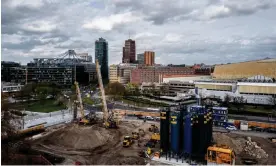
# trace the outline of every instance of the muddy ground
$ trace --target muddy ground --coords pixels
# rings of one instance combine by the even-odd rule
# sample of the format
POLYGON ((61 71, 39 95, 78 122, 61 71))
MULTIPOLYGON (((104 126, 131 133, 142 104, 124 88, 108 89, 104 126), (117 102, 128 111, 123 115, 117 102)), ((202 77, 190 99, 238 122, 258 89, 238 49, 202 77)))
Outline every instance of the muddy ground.
MULTIPOLYGON (((143 145, 149 140, 152 133, 148 132, 148 129, 152 123, 146 123, 139 121, 130 121, 128 122, 121 122, 118 129, 105 129, 98 124, 91 126, 80 126, 73 124, 69 124, 68 126, 55 130, 51 133, 35 141, 33 145, 33 149, 52 154, 60 157, 64 157, 65 159, 62 164, 67 165, 71 165, 78 161, 83 164, 92 165, 143 165, 149 162, 149 160, 141 157, 137 154, 142 150, 146 149, 143 145), (134 131, 138 132, 139 128, 144 129, 146 134, 142 139, 142 146, 139 148, 136 140, 131 147, 126 148, 122 146, 123 138, 124 136, 129 135, 134 131)), ((214 141, 218 144, 226 145, 233 149, 236 154, 236 164, 242 164, 242 158, 253 158, 257 159, 259 165, 276 165, 276 144, 267 139, 258 137, 250 137, 252 144, 252 142, 258 146, 251 151, 258 150, 264 150, 267 157, 256 158, 244 149, 248 143, 248 139, 246 136, 230 133, 220 133, 214 132, 213 135, 214 141)), ((161 163, 151 161, 151 165, 160 165, 161 163)))
POLYGON ((236 165, 238 165, 243 164, 242 160, 243 158, 256 159, 258 163, 256 164, 261 165, 276 165, 276 144, 271 142, 271 140, 265 138, 257 137, 250 137, 251 141, 249 142, 256 142, 257 146, 255 148, 255 146, 248 152, 245 147, 248 146, 248 137, 232 133, 218 133, 214 132, 213 135, 214 140, 217 144, 226 145, 232 148, 234 151, 236 155, 236 165), (263 154, 261 155, 260 153, 259 158, 256 157, 251 154, 257 155, 261 149, 262 153, 264 151, 267 156, 263 154))
POLYGON ((71 124, 66 127, 56 131, 38 140, 36 140, 33 146, 34 149, 56 155, 65 158, 64 162, 59 164, 73 165, 77 160, 83 164, 95 165, 99 164, 104 165, 119 165, 123 164, 130 165, 142 165, 146 164, 145 159, 138 155, 139 151, 145 150, 144 144, 149 140, 151 133, 147 131, 151 124, 146 123, 137 121, 132 121, 130 122, 123 122, 119 125, 119 129, 106 129, 97 124, 90 126, 80 126, 73 124, 71 124), (134 131, 138 132, 138 128, 145 129, 146 135, 142 138, 143 142, 141 147, 138 147, 137 141, 134 142, 131 147, 126 148, 122 146, 123 138, 126 135, 130 135, 134 131))

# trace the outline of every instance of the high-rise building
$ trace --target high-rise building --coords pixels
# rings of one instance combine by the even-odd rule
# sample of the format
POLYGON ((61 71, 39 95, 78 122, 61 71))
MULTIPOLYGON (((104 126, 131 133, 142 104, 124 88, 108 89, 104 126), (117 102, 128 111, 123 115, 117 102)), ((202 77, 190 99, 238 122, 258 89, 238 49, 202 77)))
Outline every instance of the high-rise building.
POLYGON ((144 64, 150 66, 154 65, 155 63, 155 53, 151 51, 145 51, 144 56, 144 64))
POLYGON ((144 64, 144 53, 140 53, 142 54, 137 54, 138 65, 139 64, 144 64))
POLYGON ((108 43, 105 39, 101 38, 100 37, 97 41, 96 39, 95 46, 95 61, 98 60, 99 64, 101 67, 101 71, 102 77, 103 79, 107 79, 108 77, 108 43))
POLYGON ((135 63, 136 59, 136 50, 135 41, 130 39, 129 39, 125 41, 125 47, 123 47, 123 55, 122 62, 125 63, 135 63))

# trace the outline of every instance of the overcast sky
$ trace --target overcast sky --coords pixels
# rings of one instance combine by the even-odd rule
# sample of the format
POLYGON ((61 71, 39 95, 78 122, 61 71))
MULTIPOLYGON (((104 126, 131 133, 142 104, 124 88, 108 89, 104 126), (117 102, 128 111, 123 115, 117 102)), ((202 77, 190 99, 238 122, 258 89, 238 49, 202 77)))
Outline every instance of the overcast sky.
POLYGON ((169 64, 185 64, 204 63, 209 64, 234 62, 266 58, 276 58, 276 0, 43 0, 2 0, 2 60, 15 61, 25 64, 36 57, 56 57, 69 49, 73 49, 78 53, 87 52, 94 57, 95 40, 102 36, 109 42, 109 64, 121 63, 123 42, 130 37, 136 41, 136 53, 141 53, 148 49, 156 52, 156 63, 169 64))

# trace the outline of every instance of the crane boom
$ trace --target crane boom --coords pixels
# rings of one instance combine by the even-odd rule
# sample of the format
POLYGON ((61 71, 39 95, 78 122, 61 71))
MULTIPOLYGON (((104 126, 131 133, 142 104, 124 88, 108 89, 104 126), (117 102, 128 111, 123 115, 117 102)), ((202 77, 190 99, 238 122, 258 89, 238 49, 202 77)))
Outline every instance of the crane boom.
POLYGON ((104 122, 106 123, 108 119, 108 112, 106 100, 105 93, 104 89, 103 84, 101 73, 98 61, 96 58, 96 68, 98 79, 99 84, 102 98, 103 110, 103 114, 104 122))
POLYGON ((81 95, 79 87, 78 82, 74 81, 76 82, 74 83, 76 88, 77 100, 78 98, 80 108, 81 116, 81 118, 84 118, 85 117, 84 108, 83 107, 81 95))

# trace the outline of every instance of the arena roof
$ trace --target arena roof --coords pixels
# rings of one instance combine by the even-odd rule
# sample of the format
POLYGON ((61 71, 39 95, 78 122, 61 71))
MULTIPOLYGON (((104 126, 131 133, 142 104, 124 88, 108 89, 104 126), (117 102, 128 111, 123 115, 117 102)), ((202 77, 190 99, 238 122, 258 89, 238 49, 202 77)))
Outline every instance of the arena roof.
POLYGON ((238 79, 242 79, 252 77, 257 75, 261 75, 265 77, 276 78, 276 59, 266 59, 264 60, 260 60, 244 62, 230 64, 220 65, 216 65, 214 71, 213 75, 214 79, 231 79, 233 80, 238 79))

